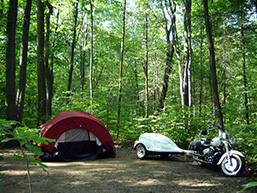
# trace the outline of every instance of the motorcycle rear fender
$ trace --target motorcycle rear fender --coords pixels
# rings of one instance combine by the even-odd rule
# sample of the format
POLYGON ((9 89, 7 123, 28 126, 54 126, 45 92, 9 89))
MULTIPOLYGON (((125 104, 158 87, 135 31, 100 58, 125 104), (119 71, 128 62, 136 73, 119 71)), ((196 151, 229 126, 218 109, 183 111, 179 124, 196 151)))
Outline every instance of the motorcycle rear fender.
MULTIPOLYGON (((245 157, 242 153, 236 150, 230 150, 230 156, 231 156, 235 154, 242 157, 245 157)), ((226 157, 227 156, 227 152, 222 155, 224 156, 222 156, 217 164, 218 165, 220 165, 226 157)))

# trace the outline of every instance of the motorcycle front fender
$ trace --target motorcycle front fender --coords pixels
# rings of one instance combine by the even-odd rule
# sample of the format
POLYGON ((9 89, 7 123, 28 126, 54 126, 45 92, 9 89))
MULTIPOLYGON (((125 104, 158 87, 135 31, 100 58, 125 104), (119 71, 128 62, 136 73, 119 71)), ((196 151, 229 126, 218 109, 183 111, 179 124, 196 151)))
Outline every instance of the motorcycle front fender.
MULTIPOLYGON (((235 154, 242 157, 245 157, 242 153, 236 150, 230 150, 230 156, 234 155, 235 154)), ((218 165, 220 165, 227 156, 227 152, 225 153, 224 153, 217 164, 218 165)))

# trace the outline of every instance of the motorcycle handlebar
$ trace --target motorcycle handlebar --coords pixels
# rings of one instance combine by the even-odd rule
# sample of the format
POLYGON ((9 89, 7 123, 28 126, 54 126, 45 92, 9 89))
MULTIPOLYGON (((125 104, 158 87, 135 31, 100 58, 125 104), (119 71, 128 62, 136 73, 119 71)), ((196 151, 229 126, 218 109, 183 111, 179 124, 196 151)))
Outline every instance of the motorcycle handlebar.
POLYGON ((218 126, 212 126, 214 127, 210 127, 207 129, 211 130, 218 129, 222 129, 218 126))

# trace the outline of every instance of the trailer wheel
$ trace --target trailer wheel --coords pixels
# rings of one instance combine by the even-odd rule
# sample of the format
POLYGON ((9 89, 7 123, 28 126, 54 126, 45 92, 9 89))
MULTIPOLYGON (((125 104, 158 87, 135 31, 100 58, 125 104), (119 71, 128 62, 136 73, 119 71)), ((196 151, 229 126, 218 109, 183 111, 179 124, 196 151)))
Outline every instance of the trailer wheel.
POLYGON ((137 156, 138 158, 144 160, 142 159, 147 159, 148 157, 148 152, 143 144, 138 144, 136 148, 137 156))

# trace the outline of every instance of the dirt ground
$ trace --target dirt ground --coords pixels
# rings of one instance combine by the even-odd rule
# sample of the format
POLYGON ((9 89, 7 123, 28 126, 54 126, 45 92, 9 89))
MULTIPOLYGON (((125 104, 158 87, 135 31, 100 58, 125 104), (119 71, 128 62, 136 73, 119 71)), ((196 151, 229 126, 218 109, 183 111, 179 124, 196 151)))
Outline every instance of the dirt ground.
MULTIPOLYGON (((51 163, 45 163, 48 167, 49 175, 37 166, 31 166, 32 187, 34 193, 89 193, 93 192, 102 193, 133 193, 137 192, 141 193, 171 193, 192 192, 203 193, 207 192, 220 193, 234 193, 242 190, 242 185, 252 181, 245 176, 241 177, 227 177, 223 175, 221 171, 208 168, 204 168, 197 165, 191 158, 184 155, 171 155, 169 158, 163 159, 152 158, 148 160, 141 160, 137 159, 135 151, 130 148, 124 148, 116 147, 117 154, 116 158, 100 159, 93 161, 73 162, 51 163)), ((0 186, 2 186, 0 192, 9 193, 22 193, 29 192, 26 173, 26 166, 23 160, 14 160, 4 159, 0 161, 0 186)), ((18 150, 8 150, 1 150, 2 156, 6 157, 18 150)), ((257 192, 257 189, 249 189, 243 192, 257 192)))

